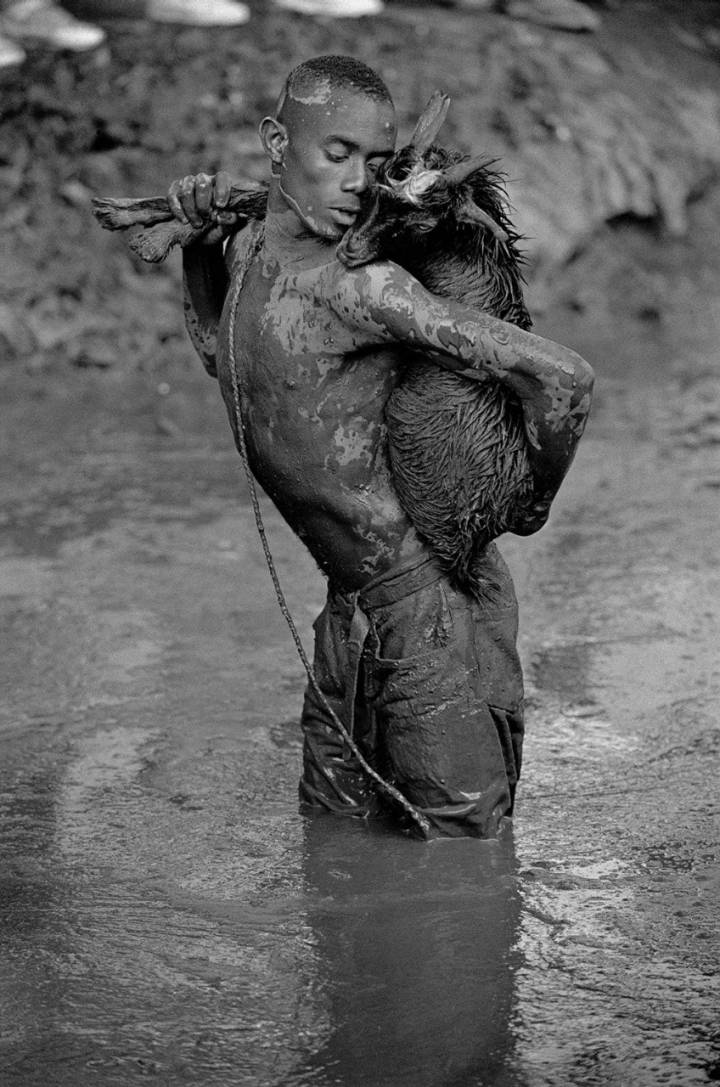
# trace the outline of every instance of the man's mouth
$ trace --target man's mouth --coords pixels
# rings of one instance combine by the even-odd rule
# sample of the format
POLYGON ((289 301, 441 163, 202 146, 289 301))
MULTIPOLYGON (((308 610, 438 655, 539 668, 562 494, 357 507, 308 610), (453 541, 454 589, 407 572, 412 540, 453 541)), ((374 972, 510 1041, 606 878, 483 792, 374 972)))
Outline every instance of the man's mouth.
POLYGON ((360 208, 342 207, 334 207, 333 210, 338 221, 344 225, 348 226, 353 224, 360 213, 360 208))

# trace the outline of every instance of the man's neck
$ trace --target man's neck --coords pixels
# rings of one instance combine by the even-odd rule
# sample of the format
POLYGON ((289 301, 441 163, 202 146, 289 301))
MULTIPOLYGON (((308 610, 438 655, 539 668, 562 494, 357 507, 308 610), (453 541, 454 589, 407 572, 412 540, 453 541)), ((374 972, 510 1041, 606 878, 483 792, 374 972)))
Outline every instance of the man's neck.
POLYGON ((334 258, 338 240, 328 240, 312 232, 289 203, 280 189, 277 179, 273 178, 270 184, 265 231, 265 249, 267 253, 279 259, 284 263, 301 263, 313 264, 326 263, 334 258))

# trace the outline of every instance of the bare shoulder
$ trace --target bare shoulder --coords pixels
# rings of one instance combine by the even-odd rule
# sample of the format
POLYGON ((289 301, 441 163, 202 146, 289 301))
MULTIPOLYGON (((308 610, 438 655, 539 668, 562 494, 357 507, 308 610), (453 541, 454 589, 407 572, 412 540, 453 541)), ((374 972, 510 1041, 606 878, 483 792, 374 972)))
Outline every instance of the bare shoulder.
POLYGON ((374 312, 388 308, 395 310, 417 304, 419 294, 426 294, 425 290, 413 276, 399 265, 389 261, 378 261, 356 268, 347 268, 338 260, 327 265, 317 282, 317 291, 332 307, 345 313, 358 307, 374 312))

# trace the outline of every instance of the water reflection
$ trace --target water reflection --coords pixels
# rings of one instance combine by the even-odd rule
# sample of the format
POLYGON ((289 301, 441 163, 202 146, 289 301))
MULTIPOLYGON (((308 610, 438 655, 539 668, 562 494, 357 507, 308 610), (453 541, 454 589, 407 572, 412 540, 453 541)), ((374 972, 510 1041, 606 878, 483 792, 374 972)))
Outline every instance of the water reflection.
POLYGON ((332 1026, 326 1041, 295 1073, 289 1083, 372 1087, 465 1087, 519 1083, 513 1071, 514 1043, 511 1027, 519 908, 515 855, 510 831, 496 843, 465 840, 416 843, 353 823, 320 817, 306 821, 304 870, 308 921, 316 940, 318 982, 332 1026))

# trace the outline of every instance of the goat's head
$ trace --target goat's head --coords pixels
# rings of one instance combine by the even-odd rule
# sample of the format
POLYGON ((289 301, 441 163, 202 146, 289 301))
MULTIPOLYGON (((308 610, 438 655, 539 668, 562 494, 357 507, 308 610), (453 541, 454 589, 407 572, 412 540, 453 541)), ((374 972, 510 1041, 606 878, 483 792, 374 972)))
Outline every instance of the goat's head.
POLYGON ((446 246, 451 244, 457 223, 470 223, 486 228, 498 239, 506 241, 508 236, 493 218, 475 204, 468 178, 488 163, 486 159, 477 158, 458 161, 458 157, 435 146, 434 141, 445 118, 450 102, 448 96, 435 91, 418 122, 409 143, 397 151, 379 170, 367 212, 363 219, 346 233, 337 251, 341 260, 352 268, 378 258, 402 259, 403 250, 420 242, 422 238, 444 228, 446 246))

